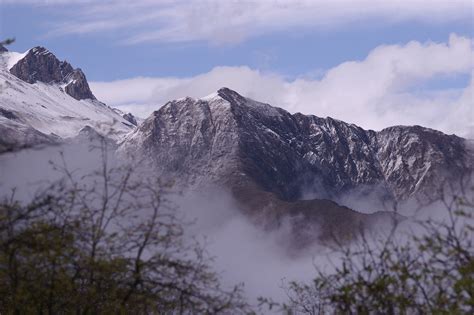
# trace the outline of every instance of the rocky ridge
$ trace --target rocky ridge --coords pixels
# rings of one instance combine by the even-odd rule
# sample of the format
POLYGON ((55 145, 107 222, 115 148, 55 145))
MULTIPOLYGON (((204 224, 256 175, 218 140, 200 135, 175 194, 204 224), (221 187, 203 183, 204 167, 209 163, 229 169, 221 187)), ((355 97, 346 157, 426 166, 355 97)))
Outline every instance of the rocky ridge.
POLYGON ((473 166, 472 152, 467 149, 465 139, 419 126, 395 126, 376 132, 334 119, 300 114, 291 114, 284 110, 246 98, 227 88, 222 88, 214 95, 201 99, 186 98, 167 103, 147 119, 122 142, 120 150, 138 152, 151 159, 160 175, 180 178, 185 185, 197 186, 212 182, 235 188, 251 185, 272 193, 282 200, 293 201, 310 197, 334 199, 344 194, 356 191, 362 195, 377 190, 378 197, 399 201, 414 197, 432 198, 441 184, 446 181, 454 181, 473 166))

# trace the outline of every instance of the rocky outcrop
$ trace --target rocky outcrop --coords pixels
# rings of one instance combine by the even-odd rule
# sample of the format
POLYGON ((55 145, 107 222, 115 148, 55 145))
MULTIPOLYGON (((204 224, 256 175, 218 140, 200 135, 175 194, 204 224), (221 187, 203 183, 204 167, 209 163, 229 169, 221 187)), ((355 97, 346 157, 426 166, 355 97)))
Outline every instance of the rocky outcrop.
POLYGON ((78 100, 85 99, 95 99, 95 97, 91 91, 85 76, 83 72, 78 68, 72 72, 69 76, 65 78, 65 82, 69 82, 65 87, 65 92, 74 98, 78 100))
POLYGON ((121 110, 117 108, 112 108, 113 111, 119 115, 134 127, 138 126, 139 121, 138 120, 132 113, 126 113, 121 110))
POLYGON ((60 83, 69 75, 73 72, 73 68, 69 63, 60 61, 48 50, 42 47, 35 47, 28 51, 29 52, 10 69, 10 73, 24 81, 32 84, 38 81, 46 83, 60 83))
POLYGON ((135 126, 139 125, 138 124, 136 117, 133 114, 129 113, 125 114, 123 114, 122 117, 133 125, 135 126))
POLYGON ((10 70, 11 73, 20 79, 31 84, 39 82, 50 84, 54 83, 64 85, 64 90, 72 97, 78 100, 85 99, 96 99, 91 91, 85 76, 80 69, 75 69, 66 61, 60 61, 50 51, 43 47, 36 47, 29 50, 27 54, 14 65, 10 70))
POLYGON ((7 52, 8 52, 8 49, 2 45, 0 43, 0 53, 7 52))

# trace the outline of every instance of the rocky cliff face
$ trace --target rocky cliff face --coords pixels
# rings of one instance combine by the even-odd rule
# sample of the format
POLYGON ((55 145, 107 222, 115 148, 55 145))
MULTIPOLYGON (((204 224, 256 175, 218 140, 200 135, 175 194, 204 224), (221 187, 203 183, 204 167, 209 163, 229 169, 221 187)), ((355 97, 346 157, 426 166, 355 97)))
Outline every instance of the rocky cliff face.
POLYGON ((77 100, 86 99, 96 99, 90 89, 84 73, 78 68, 72 72, 63 80, 67 83, 65 87, 65 92, 77 100))
POLYGON ((136 117, 133 114, 129 113, 125 114, 123 114, 122 117, 133 125, 135 126, 139 125, 138 124, 136 117))
POLYGON ((333 119, 299 114, 292 115, 284 110, 246 98, 231 90, 222 88, 215 95, 199 100, 188 98, 170 102, 154 113, 122 143, 121 150, 139 152, 152 160, 158 172, 163 176, 178 177, 187 185, 200 185, 210 182, 222 184, 236 189, 252 186, 274 194, 282 200, 293 201, 303 198, 307 195, 320 198, 334 198, 353 191, 363 194, 377 189, 379 198, 401 201, 411 197, 434 194, 444 181, 455 181, 458 176, 473 167, 472 156, 467 150, 464 139, 419 126, 400 126, 388 128, 378 132, 363 129, 357 126, 333 119))
POLYGON ((135 117, 132 113, 126 113, 119 109, 115 108, 113 108, 114 112, 115 112, 119 115, 129 123, 133 126, 138 126, 139 122, 139 118, 135 117))
POLYGON ((10 69, 11 73, 20 79, 31 84, 36 82, 64 84, 64 88, 67 94, 78 100, 85 99, 96 99, 90 89, 84 73, 79 68, 75 69, 66 61, 60 61, 50 51, 43 47, 35 47, 28 51, 29 52, 10 69))

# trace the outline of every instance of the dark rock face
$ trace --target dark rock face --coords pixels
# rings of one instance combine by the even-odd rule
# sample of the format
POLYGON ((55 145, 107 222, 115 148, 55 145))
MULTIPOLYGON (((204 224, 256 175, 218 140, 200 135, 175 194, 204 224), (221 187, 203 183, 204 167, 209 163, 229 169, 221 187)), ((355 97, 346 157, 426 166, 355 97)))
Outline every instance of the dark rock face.
POLYGON ((8 52, 8 49, 2 45, 0 43, 0 53, 7 52, 8 52))
POLYGON ((66 61, 61 61, 57 59, 55 55, 43 47, 35 47, 28 52, 25 57, 18 61, 9 71, 14 75, 24 81, 32 84, 38 81, 49 84, 53 83, 62 84, 66 84, 65 89, 66 93, 78 100, 85 99, 95 99, 90 89, 85 76, 80 69, 75 69, 66 61))
POLYGON ((122 117, 133 125, 136 126, 138 125, 138 123, 134 115, 130 113, 126 113, 128 114, 123 114, 122 117))
POLYGON ((243 98, 236 97, 236 93, 227 89, 221 89, 218 94, 231 104, 232 112, 239 126, 240 154, 246 162, 244 171, 252 176, 258 184, 287 200, 293 200, 301 198, 304 194, 316 190, 317 197, 332 198, 341 193, 362 185, 383 185, 383 175, 378 165, 371 143, 374 132, 368 132, 354 125, 350 125, 330 118, 324 119, 314 116, 307 116, 300 114, 292 115, 284 110, 243 98))
POLYGON ((417 126, 400 126, 388 128, 378 132, 363 129, 357 126, 333 119, 299 114, 292 115, 284 110, 245 98, 231 90, 225 88, 218 91, 217 95, 209 99, 197 100, 189 98, 168 103, 153 114, 122 143, 122 149, 141 153, 152 159, 161 175, 179 176, 183 182, 195 184, 207 182, 221 183, 231 187, 245 187, 249 185, 274 194, 283 200, 294 201, 308 196, 320 198, 334 198, 355 190, 360 192, 378 190, 380 198, 400 201, 423 194, 435 193, 443 181, 455 180, 462 173, 473 168, 473 161, 465 146, 465 140, 454 135, 450 136, 434 130, 417 126))
POLYGON ((25 57, 20 60, 11 68, 10 72, 14 75, 26 82, 31 83, 35 83, 38 81, 46 83, 57 83, 62 82, 64 78, 73 72, 72 66, 68 63, 59 61, 53 54, 43 47, 35 47, 29 51, 25 57))
POLYGON ((19 118, 13 111, 5 109, 0 107, 0 116, 2 116, 8 119, 13 120, 18 120, 19 118))
POLYGON ((65 80, 70 82, 65 88, 66 93, 78 100, 85 99, 95 99, 95 96, 92 94, 85 76, 81 69, 75 69, 65 80))

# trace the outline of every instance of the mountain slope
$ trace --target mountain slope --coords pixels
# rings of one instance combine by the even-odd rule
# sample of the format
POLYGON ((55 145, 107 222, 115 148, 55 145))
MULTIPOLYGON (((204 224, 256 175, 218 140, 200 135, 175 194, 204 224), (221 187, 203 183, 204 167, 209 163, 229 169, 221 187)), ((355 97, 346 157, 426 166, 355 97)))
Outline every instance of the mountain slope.
POLYGON ((38 136, 37 140, 41 142, 48 142, 60 138, 75 137, 83 127, 89 126, 103 134, 116 139, 131 131, 135 126, 111 108, 95 99, 88 86, 86 78, 80 69, 73 69, 69 63, 60 61, 50 52, 41 47, 35 47, 22 54, 7 51, 0 53, 0 110, 1 128, 8 131, 10 135, 8 142, 12 142, 17 137, 18 144, 25 143, 25 134, 17 132, 19 125, 21 130, 29 130, 38 136))
POLYGON ((472 155, 468 150, 464 139, 419 126, 400 126, 388 128, 378 132, 368 130, 330 118, 322 118, 297 114, 293 115, 282 109, 248 99, 224 87, 212 96, 198 100, 187 98, 170 102, 154 113, 122 142, 121 151, 138 152, 152 160, 160 176, 179 177, 182 184, 194 186, 215 183, 234 188, 251 186, 274 194, 282 200, 293 201, 309 196, 332 199, 347 193, 357 191, 361 195, 377 190, 380 198, 400 201, 413 197, 435 193, 444 180, 454 181, 465 171, 473 168, 472 155))

